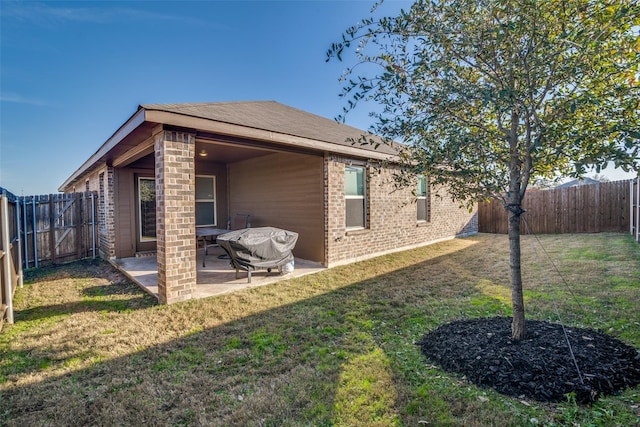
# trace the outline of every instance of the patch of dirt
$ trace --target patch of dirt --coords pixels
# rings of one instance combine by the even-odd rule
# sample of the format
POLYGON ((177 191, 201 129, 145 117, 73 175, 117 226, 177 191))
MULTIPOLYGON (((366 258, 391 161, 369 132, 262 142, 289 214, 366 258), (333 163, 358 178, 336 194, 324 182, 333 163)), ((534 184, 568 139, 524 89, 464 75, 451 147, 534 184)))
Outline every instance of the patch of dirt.
POLYGON ((596 330, 565 327, 576 363, 572 357, 561 325, 542 321, 526 321, 527 335, 525 339, 517 341, 511 340, 511 318, 495 317, 456 321, 444 325, 425 335, 418 344, 424 355, 447 371, 462 374, 470 381, 479 386, 491 387, 503 394, 518 398, 529 398, 541 401, 559 401, 564 399, 565 394, 574 392, 578 402, 584 403, 593 402, 601 395, 613 394, 627 387, 633 387, 640 384, 640 351, 596 330))

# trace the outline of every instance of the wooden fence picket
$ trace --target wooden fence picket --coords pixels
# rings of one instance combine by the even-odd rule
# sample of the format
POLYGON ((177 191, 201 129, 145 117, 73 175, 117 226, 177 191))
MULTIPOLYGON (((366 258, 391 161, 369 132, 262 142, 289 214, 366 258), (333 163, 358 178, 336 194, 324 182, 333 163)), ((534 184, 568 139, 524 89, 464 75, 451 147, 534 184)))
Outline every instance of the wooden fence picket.
POLYGON ((66 262, 89 257, 96 258, 97 206, 97 192, 55 194, 18 197, 0 187, 0 330, 5 319, 8 323, 13 323, 12 297, 17 286, 22 286, 22 268, 40 267, 42 264, 66 262))
POLYGON ((630 218, 630 222, 629 231, 634 237, 637 242, 640 242, 640 176, 635 180, 631 180, 629 188, 630 208, 629 212, 630 218))
POLYGON ((21 253, 21 243, 19 229, 20 218, 21 216, 18 202, 16 196, 4 189, 0 188, 0 331, 5 320, 9 323, 13 323, 14 319, 13 314, 13 298, 15 291, 18 286, 22 286, 23 279, 21 253))
MULTIPOLYGON (((640 197, 638 180, 623 180, 625 181, 605 182, 596 184, 546 190, 528 190, 522 206, 527 211, 524 215, 528 226, 521 224, 521 233, 544 234, 615 232, 629 232, 629 224, 640 216, 640 208, 637 201, 640 197)), ((500 202, 493 200, 489 202, 480 202, 478 212, 479 232, 506 234, 508 224, 506 211, 500 202)), ((638 226, 631 225, 631 229, 638 236, 638 226)))
POLYGON ((24 242, 24 264, 26 268, 38 267, 42 264, 66 262, 92 256, 95 257, 95 234, 97 225, 95 221, 97 216, 95 199, 97 195, 94 191, 83 193, 73 193, 25 196, 19 198, 24 218, 21 225, 21 232, 24 242))

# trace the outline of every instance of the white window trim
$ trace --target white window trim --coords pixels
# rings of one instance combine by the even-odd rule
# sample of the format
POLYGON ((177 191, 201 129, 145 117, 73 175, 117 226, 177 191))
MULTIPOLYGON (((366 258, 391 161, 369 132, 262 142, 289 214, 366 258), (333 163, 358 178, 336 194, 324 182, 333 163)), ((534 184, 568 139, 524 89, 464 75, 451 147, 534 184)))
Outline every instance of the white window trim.
MULTIPOLYGON (((152 181, 155 187, 156 182, 156 178, 147 177, 143 177, 139 176, 138 179, 137 193, 138 199, 137 207, 138 213, 138 225, 139 241, 143 243, 152 242, 157 241, 157 236, 154 238, 146 237, 142 235, 142 213, 141 204, 142 200, 140 192, 141 188, 140 181, 152 181)), ((157 202, 157 194, 156 196, 156 204, 157 202)))
POLYGON ((423 203, 425 204, 425 209, 426 219, 417 219, 417 223, 426 223, 430 222, 430 203, 428 203, 430 194, 429 187, 429 180, 427 176, 422 176, 425 180, 426 195, 422 196, 416 196, 416 204, 423 203))
MULTIPOLYGON (((428 206, 426 206, 425 205, 425 210, 426 218, 424 219, 418 219, 417 217, 417 222, 420 223, 425 223, 429 222, 428 206)), ((423 196, 419 196, 418 198, 417 196, 417 203, 423 203, 426 205, 427 203, 427 197, 423 196)))
MULTIPOLYGON (((214 210, 213 214, 214 224, 208 224, 196 225, 196 228, 201 227, 217 227, 217 205, 216 182, 216 175, 196 175, 196 178, 212 178, 213 192, 213 199, 195 199, 195 203, 202 202, 213 202, 214 206, 214 210)), ((195 187, 194 190, 195 193, 195 187)), ((194 214, 195 216, 195 211, 194 214)))
MULTIPOLYGON (((345 231, 363 230, 367 229, 367 181, 368 183, 367 174, 367 167, 364 165, 349 165, 346 167, 361 168, 363 171, 363 195, 345 195, 345 200, 350 199, 359 199, 363 200, 363 226, 346 226, 346 218, 347 214, 346 210, 347 208, 345 203, 345 231)), ((344 192, 346 193, 346 183, 344 192)))

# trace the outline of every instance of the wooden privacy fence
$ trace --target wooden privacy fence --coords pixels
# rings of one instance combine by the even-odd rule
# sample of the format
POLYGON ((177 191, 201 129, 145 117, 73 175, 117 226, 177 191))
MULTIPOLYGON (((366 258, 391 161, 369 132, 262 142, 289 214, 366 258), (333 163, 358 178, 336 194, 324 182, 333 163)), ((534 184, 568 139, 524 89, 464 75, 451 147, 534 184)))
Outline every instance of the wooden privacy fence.
POLYGON ((88 257, 95 257, 97 248, 97 196, 95 192, 57 194, 18 197, 0 187, 0 265, 2 296, 0 315, 0 329, 4 319, 13 324, 13 311, 12 300, 16 287, 22 285, 22 268, 38 267, 43 264, 65 262, 88 257))
POLYGON ((97 232, 96 224, 97 214, 97 195, 94 191, 83 193, 70 193, 20 197, 19 201, 23 220, 21 226, 21 232, 24 244, 24 264, 25 268, 36 267, 43 263, 57 263, 96 256, 97 232))
POLYGON ((19 204, 16 196, 0 187, 0 296, 0 330, 6 318, 8 323, 13 323, 13 296, 17 286, 22 286, 22 280, 23 276, 22 271, 20 235, 19 230, 20 217, 19 212, 19 204))
POLYGON ((630 232, 634 237, 637 242, 640 242, 640 177, 635 180, 631 180, 630 191, 630 207, 631 205, 630 214, 631 219, 630 224, 630 232))
MULTIPOLYGON (((522 207, 527 211, 524 215, 521 225, 521 233, 544 234, 612 232, 627 232, 631 229, 633 234, 632 215, 634 211, 633 200, 637 180, 624 180, 626 181, 605 182, 597 184, 546 190, 528 190, 522 207)), ((478 209, 479 232, 507 234, 508 230, 508 217, 507 212, 499 201, 481 202, 478 209)), ((636 218, 639 210, 635 207, 636 218)))

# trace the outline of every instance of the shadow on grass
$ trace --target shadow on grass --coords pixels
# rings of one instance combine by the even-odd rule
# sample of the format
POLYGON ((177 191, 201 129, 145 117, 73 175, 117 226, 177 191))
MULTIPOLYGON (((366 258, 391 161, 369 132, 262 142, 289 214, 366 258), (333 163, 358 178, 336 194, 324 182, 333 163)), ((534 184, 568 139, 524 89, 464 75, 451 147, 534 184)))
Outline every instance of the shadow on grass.
POLYGON ((15 308, 14 314, 16 322, 45 320, 50 317, 58 317, 87 312, 125 312, 147 308, 157 304, 157 300, 140 291, 139 287, 132 283, 109 264, 99 259, 92 260, 88 259, 65 264, 48 266, 42 268, 30 270, 25 276, 25 288, 47 282, 51 283, 55 282, 55 286, 51 284, 47 285, 22 296, 25 300, 27 308, 23 309, 15 308), (54 304, 32 303, 29 299, 34 298, 40 299, 38 292, 57 292, 56 301, 67 299, 67 301, 54 304), (83 278, 99 284, 87 286, 83 278))
POLYGON ((42 320, 51 317, 56 317, 69 315, 86 312, 128 312, 134 310, 144 309, 152 306, 157 305, 157 300, 145 294, 140 295, 133 295, 129 298, 114 300, 87 300, 72 302, 43 306, 20 310, 14 312, 16 322, 25 321, 33 321, 42 320))
POLYGON ((60 264, 50 264, 36 268, 32 268, 24 270, 24 279, 25 283, 38 283, 42 281, 47 281, 66 278, 89 278, 107 274, 111 270, 108 263, 98 258, 94 259, 86 259, 60 264))
MULTIPOLYGON (((425 332, 452 319, 503 314, 507 308, 473 287, 479 279, 473 272, 483 264, 481 253, 491 251, 490 242, 405 265, 398 254, 385 257, 383 261, 400 266, 392 272, 376 275, 380 260, 372 260, 229 295, 184 303, 148 311, 140 322, 152 325, 152 333, 172 330, 171 319, 191 319, 179 337, 59 376, 5 379, 0 407, 0 424, 15 425, 61 424, 68 425, 154 424, 161 425, 363 425, 417 425, 419 420, 431 420, 433 424, 454 424, 466 420, 466 425, 515 425, 520 421, 499 402, 479 401, 476 392, 441 373, 436 376, 415 344, 425 332), (290 296, 292 302, 278 305, 276 297, 290 296), (225 319, 224 312, 236 313, 225 319)), ((141 339, 122 332, 121 340, 141 339)))
MULTIPOLYGON (((354 280, 349 265, 331 271, 225 296, 159 308, 148 316, 149 323, 160 322, 154 316, 163 311, 172 313, 164 317, 212 316, 229 305, 248 308, 249 315, 186 334, 177 339, 59 376, 46 378, 34 383, 9 387, 9 399, 0 403, 0 413, 8 424, 55 422, 66 424, 124 423, 237 425, 298 424, 329 425, 378 418, 393 422, 403 417, 406 392, 396 390, 407 381, 404 372, 395 372, 397 354, 404 354, 422 364, 424 360, 414 342, 424 333, 425 319, 438 311, 437 319, 460 315, 462 306, 450 311, 441 299, 459 295, 453 283, 439 287, 426 279, 437 280, 439 264, 446 256, 434 258, 375 277, 375 261, 371 261, 364 280, 354 280), (255 308, 271 295, 283 293, 293 295, 304 293, 297 301, 260 311, 255 308), (367 376, 368 385, 357 382, 366 367, 372 370, 367 376), (386 382, 375 384, 378 378, 386 378, 386 382)), ((70 306, 63 304, 40 309, 49 313, 60 311, 67 313, 104 308, 102 304, 79 302, 70 306)), ((101 294, 101 289, 88 289, 87 294, 101 294)), ((27 315, 37 316, 37 308, 27 315)), ((37 376, 37 364, 31 368, 37 376)), ((122 307, 110 306, 116 312, 122 307)))

